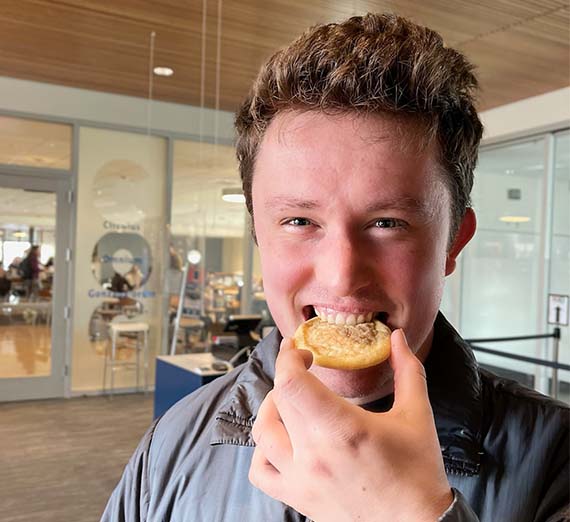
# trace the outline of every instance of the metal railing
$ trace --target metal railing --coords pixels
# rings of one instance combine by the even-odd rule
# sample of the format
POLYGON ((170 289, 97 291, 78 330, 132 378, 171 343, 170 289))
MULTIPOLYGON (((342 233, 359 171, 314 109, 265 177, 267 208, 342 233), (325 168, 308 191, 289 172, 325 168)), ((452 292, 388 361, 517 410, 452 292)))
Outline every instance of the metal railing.
POLYGON ((470 344, 471 348, 476 351, 520 361, 531 363, 542 366, 552 368, 551 394, 554 398, 558 398, 558 370, 570 370, 570 365, 565 364, 558 362, 559 356, 559 346, 561 335, 561 328, 555 327, 552 333, 522 336, 518 336, 495 338, 482 338, 466 339, 466 342, 470 344), (479 346, 475 343, 505 342, 544 339, 549 339, 553 339, 553 360, 547 360, 509 353, 479 346))

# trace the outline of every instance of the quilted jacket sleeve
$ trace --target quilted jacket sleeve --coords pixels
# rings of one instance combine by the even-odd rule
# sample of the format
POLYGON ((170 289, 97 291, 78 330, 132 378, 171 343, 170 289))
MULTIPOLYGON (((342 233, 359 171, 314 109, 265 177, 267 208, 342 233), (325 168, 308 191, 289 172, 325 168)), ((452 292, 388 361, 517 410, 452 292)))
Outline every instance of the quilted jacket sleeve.
POLYGON ((155 422, 144 435, 126 467, 119 483, 113 492, 108 502, 100 522, 117 522, 138 521, 143 522, 147 521, 149 498, 148 470, 149 466, 149 450, 156 424, 155 422))

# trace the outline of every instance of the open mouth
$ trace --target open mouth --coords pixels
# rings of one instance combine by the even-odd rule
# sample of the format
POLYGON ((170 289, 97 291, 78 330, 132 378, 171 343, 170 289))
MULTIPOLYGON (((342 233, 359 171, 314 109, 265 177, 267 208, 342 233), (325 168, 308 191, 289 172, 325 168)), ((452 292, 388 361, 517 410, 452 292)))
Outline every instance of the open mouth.
POLYGON ((303 314, 305 321, 318 316, 322 320, 331 324, 344 325, 354 325, 377 320, 385 324, 388 319, 388 313, 384 311, 375 312, 355 313, 336 312, 336 311, 328 309, 315 309, 313 305, 308 305, 303 308, 303 314))

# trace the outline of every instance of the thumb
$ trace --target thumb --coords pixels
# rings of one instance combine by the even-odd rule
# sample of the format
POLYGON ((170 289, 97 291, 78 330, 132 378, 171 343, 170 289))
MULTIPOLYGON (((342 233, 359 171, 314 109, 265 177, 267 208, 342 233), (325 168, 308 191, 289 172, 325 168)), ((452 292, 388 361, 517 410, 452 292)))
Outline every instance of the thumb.
POLYGON ((402 329, 398 329, 393 332, 391 336, 391 347, 390 364, 394 373, 394 407, 408 410, 420 408, 424 409, 426 402, 429 406, 425 368, 409 347, 404 333, 402 329))
POLYGON ((280 359, 287 359, 292 358, 295 362, 295 363, 299 368, 304 366, 304 369, 308 369, 311 367, 313 360, 313 356, 310 351, 302 349, 297 349, 293 338, 283 338, 281 344, 276 365, 279 366, 280 359))

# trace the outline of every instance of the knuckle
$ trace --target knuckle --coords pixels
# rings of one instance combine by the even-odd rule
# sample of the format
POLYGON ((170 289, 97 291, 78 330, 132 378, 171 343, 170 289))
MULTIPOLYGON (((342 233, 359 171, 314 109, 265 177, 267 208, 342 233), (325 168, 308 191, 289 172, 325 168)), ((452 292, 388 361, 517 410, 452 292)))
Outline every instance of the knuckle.
POLYGON ((370 435, 367 429, 358 428, 357 429, 349 430, 344 433, 342 441, 345 447, 347 447, 350 451, 357 452, 365 445, 370 438, 370 435))
POLYGON ((293 397, 297 395, 300 391, 300 385, 299 380, 296 376, 289 373, 283 373, 277 380, 276 378, 275 385, 273 391, 276 399, 278 400, 283 399, 289 397, 293 397))
POLYGON ((369 440, 371 436, 365 419, 360 415, 345 415, 342 418, 342 422, 337 422, 336 425, 335 434, 336 444, 340 444, 345 448, 356 451, 369 440))
POLYGON ((326 462, 321 458, 317 456, 310 457, 308 464, 308 468, 310 473, 315 476, 323 478, 329 478, 333 476, 332 470, 326 462))

